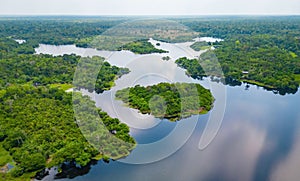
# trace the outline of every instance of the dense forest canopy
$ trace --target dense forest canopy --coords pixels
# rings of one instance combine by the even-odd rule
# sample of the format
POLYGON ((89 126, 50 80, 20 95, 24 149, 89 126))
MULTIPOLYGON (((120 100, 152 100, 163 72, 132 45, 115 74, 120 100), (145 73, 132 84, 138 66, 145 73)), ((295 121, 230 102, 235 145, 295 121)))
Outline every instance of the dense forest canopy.
POLYGON ((111 118, 105 113, 95 107, 95 103, 88 97, 84 97, 78 93, 74 93, 73 98, 71 93, 67 93, 60 89, 41 86, 35 87, 31 85, 26 84, 22 85, 12 85, 0 91, 0 131, 1 129, 0 139, 1 145, 12 157, 15 167, 3 178, 12 176, 17 177, 21 176, 25 173, 31 173, 33 174, 47 167, 58 166, 65 162, 74 162, 81 166, 85 166, 93 159, 106 157, 109 158, 119 158, 128 155, 130 150, 134 148, 135 142, 133 138, 129 136, 129 129, 125 124, 121 124, 118 119, 111 118), (99 138, 107 143, 101 145, 101 147, 88 140, 82 135, 82 130, 86 130, 93 126, 93 130, 88 130, 95 135, 101 135, 99 138), (87 111, 80 111, 80 116, 74 118, 74 110, 79 111, 82 107, 90 109, 87 111), (123 146, 118 143, 119 139, 127 143, 123 146), (78 126, 78 117, 80 119, 81 131, 78 126), (115 136, 110 132, 117 130, 115 136), (99 120, 99 122, 93 121, 90 120, 99 120))
POLYGON ((185 57, 183 57, 178 59, 174 62, 180 67, 186 69, 186 73, 189 77, 190 76, 195 79, 201 79, 206 75, 203 69, 198 60, 199 59, 189 59, 185 57))
POLYGON ((76 68, 80 69, 78 77, 74 83, 77 88, 84 88, 92 92, 94 89, 97 93, 101 93, 106 90, 110 89, 114 84, 115 79, 125 74, 129 73, 129 69, 112 66, 101 57, 90 57, 84 58, 74 55, 67 55, 59 56, 45 55, 21 54, 19 51, 18 45, 5 38, 6 41, 1 42, 0 50, 2 50, 2 54, 0 54, 0 87, 4 88, 8 85, 17 83, 22 84, 30 82, 35 85, 62 84, 73 84, 74 75, 76 68), (93 80, 90 74, 91 73, 95 74, 95 82, 92 82, 93 80))
POLYGON ((231 85, 240 85, 240 81, 265 87, 266 89, 274 91, 283 95, 287 93, 293 93, 297 92, 300 82, 300 76, 299 72, 300 62, 300 18, 296 16, 294 17, 222 17, 224 18, 217 17, 206 20, 202 19, 182 19, 181 22, 196 31, 200 32, 200 36, 210 36, 224 39, 225 41, 213 43, 207 43, 205 47, 205 42, 200 43, 196 42, 190 47, 197 51, 201 50, 210 46, 214 46, 216 48, 201 55, 199 61, 193 60, 181 59, 177 60, 177 64, 187 70, 187 74, 195 78, 201 78, 203 74, 203 70, 198 65, 204 65, 209 71, 205 73, 209 76, 218 76, 213 70, 215 65, 211 63, 215 58, 220 64, 225 77, 224 82, 231 85))
POLYGON ((81 58, 77 65, 76 73, 73 77, 73 85, 77 88, 81 88, 89 90, 91 92, 95 91, 94 90, 98 93, 102 93, 103 91, 108 90, 113 86, 114 86, 114 80, 130 72, 128 68, 121 68, 116 66, 112 66, 101 57, 97 57, 88 58, 90 57, 85 57, 81 58))
POLYGON ((175 20, 181 23, 195 31, 200 33, 200 36, 217 37, 217 38, 228 39, 235 37, 239 35, 253 35, 266 34, 282 36, 284 35, 288 35, 296 37, 300 35, 299 29, 300 29, 300 16, 215 16, 213 17, 200 17, 180 19, 175 20))
POLYGON ((196 37, 198 33, 194 32, 173 20, 156 20, 152 19, 141 21, 132 17, 81 17, 22 17, 18 18, 12 17, 2 18, 0 20, 0 37, 3 37, 15 39, 22 39, 28 41, 26 42, 36 48, 40 44, 47 44, 58 45, 75 44, 80 47, 88 47, 109 50, 118 50, 124 45, 133 41, 153 38, 168 42, 181 42, 189 40, 193 37, 196 37), (137 20, 126 24, 127 20, 137 20))
MULTIPOLYGON (((0 26, 6 30, 0 32, 0 108, 0 167, 6 168, 8 162, 15 167, 7 173, 0 173, 0 180, 29 180, 38 172, 47 167, 58 166, 65 162, 76 163, 76 165, 84 166, 94 159, 111 158, 117 159, 128 155, 135 146, 135 140, 129 136, 129 128, 117 119, 110 117, 105 113, 95 107, 95 103, 88 98, 75 93, 73 99, 77 104, 72 101, 72 94, 67 94, 65 90, 72 87, 86 89, 100 93, 111 88, 114 84, 115 79, 129 72, 129 69, 112 66, 101 57, 90 57, 84 58, 74 55, 53 56, 49 55, 34 55, 34 48, 40 43, 50 43, 61 42, 57 44, 70 43, 65 41, 65 35, 59 35, 62 27, 70 25, 75 28, 74 22, 60 25, 55 21, 21 21, 17 20, 0 26), (91 140, 87 140, 81 129, 86 131, 91 127, 96 128, 89 132, 104 141, 100 146, 91 140), (90 107, 89 112, 81 111, 78 117, 74 117, 74 109, 79 110, 82 104, 90 107), (95 81, 83 79, 89 76, 89 71, 92 66, 95 76, 95 81), (78 79, 74 82, 75 69, 80 67, 78 79), (51 28, 58 28, 57 33, 47 34, 51 28), (20 44, 14 39, 26 39, 25 43, 20 44), (77 123, 77 118, 81 118, 81 124, 77 123), (13 36, 17 31, 19 36, 13 36), (32 30, 33 26, 38 29, 32 30), (45 36, 40 35, 44 32, 45 36), (48 30, 45 25, 49 26, 48 30), (47 38, 54 38, 53 40, 47 38), (89 118, 89 120, 82 119, 89 118)), ((80 31, 77 27, 73 32, 80 31)))
MULTIPOLYGON (((72 102, 72 95, 64 91, 72 87, 82 88, 99 93, 110 89, 114 84, 114 80, 130 71, 126 68, 114 67, 100 57, 94 57, 84 58, 74 55, 53 56, 49 55, 36 55, 34 50, 40 43, 57 45, 74 44, 78 46, 109 50, 120 50, 120 47, 138 53, 163 53, 144 39, 152 38, 166 42, 186 42, 197 36, 207 36, 225 39, 223 41, 210 44, 196 43, 191 47, 197 50, 202 50, 212 46, 216 48, 201 55, 199 60, 195 59, 180 58, 175 62, 181 67, 187 69, 187 74, 193 78, 201 78, 208 75, 220 76, 214 63, 217 58, 225 77, 224 82, 233 85, 240 85, 241 81, 265 87, 272 90, 278 90, 280 94, 295 93, 298 89, 300 81, 300 16, 270 17, 248 16, 230 17, 216 17, 194 17, 176 18, 166 17, 167 21, 145 21, 141 24, 130 24, 111 30, 128 20, 137 20, 132 17, 0 17, 0 24, 0 167, 10 163, 14 165, 14 169, 7 173, 0 173, 0 180, 28 180, 37 172, 46 167, 57 166, 66 161, 85 165, 92 159, 111 158, 119 158, 128 154, 136 146, 133 138, 129 136, 129 128, 95 107, 95 103, 87 97, 83 97, 79 94, 74 94, 73 100, 77 103, 72 102), (78 126, 84 129, 83 134, 95 134, 99 139, 103 130, 106 134, 99 146, 93 137, 84 137, 78 126), (118 30, 124 36, 111 36, 118 30), (16 39, 27 40, 19 45, 16 39), (95 126, 100 117, 103 124, 95 126), (90 109, 81 110, 81 105, 90 109), (74 76, 78 78, 73 83, 74 76), (86 79, 91 76, 95 79, 86 79), (205 71, 201 65, 205 65, 205 71), (75 71, 77 67, 81 71, 75 71)), ((197 84, 162 84, 146 87, 137 86, 119 91, 116 96, 130 106, 138 109, 143 113, 150 113, 157 117, 174 120, 194 114, 204 113, 212 108, 213 98, 210 92, 197 84)))
POLYGON ((129 50, 135 53, 140 54, 160 53, 166 53, 168 52, 160 49, 155 48, 147 39, 141 39, 143 40, 139 40, 128 43, 118 49, 121 50, 129 50))
POLYGON ((162 83, 155 85, 146 87, 142 87, 138 85, 134 87, 128 88, 123 89, 116 92, 116 98, 121 100, 125 103, 129 105, 130 107, 138 109, 142 114, 150 113, 156 117, 161 118, 166 118, 172 120, 178 120, 181 118, 190 116, 193 114, 205 113, 211 109, 213 104, 214 99, 210 91, 204 88, 200 84, 177 83, 172 84, 166 83, 162 83))
POLYGON ((26 17, 22 18, 0 18, 0 37, 10 37, 14 39, 23 39, 30 43, 34 44, 36 47, 39 43, 48 44, 58 45, 67 44, 72 44, 76 43, 80 39, 99 35, 108 29, 116 25, 125 21, 125 18, 100 18, 84 17, 40 17, 35 18, 26 17))
POLYGON ((219 44, 215 50, 210 50, 202 54, 199 59, 189 59, 185 57, 177 59, 175 62, 179 66, 186 69, 186 74, 196 79, 201 79, 206 76, 224 77, 223 82, 230 85, 239 85, 244 82, 261 86, 269 90, 275 90, 282 94, 291 93, 295 93, 298 89, 300 81, 299 80, 299 72, 300 62, 298 57, 296 54, 281 48, 266 45, 259 47, 252 48, 250 44, 261 41, 264 41, 259 38, 252 37, 250 41, 245 38, 234 41, 226 41, 219 44), (220 70, 217 68, 220 63, 220 70), (205 72, 203 69, 205 66, 205 72))
MULTIPOLYGON (((296 38, 286 39, 289 37, 280 37, 269 35, 256 35, 252 36, 247 36, 239 37, 227 41, 221 42, 219 46, 214 51, 222 67, 223 72, 226 77, 255 84, 256 83, 267 88, 279 90, 280 93, 294 93, 297 91, 300 81, 296 79, 300 74, 300 52, 298 47, 300 43, 296 38)), ((204 62, 210 52, 202 55, 202 59, 204 62)))
MULTIPOLYGON (((5 17, 7 18, 2 17, 0 20, 0 37, 10 37, 16 39, 24 39, 30 42, 50 44, 58 44, 56 45, 75 43, 81 39, 87 38, 100 35, 107 30, 128 20, 134 20, 134 17, 81 17, 5 17)), ((238 35, 254 35, 265 34, 281 36, 286 35, 293 37, 300 37, 300 16, 271 16, 269 17, 263 16, 203 16, 201 17, 177 18, 166 17, 167 20, 180 23, 191 29, 190 31, 184 30, 187 35, 191 31, 197 32, 201 36, 217 37, 224 39, 229 39, 238 35)), ((151 27, 148 24, 145 29, 151 27)), ((187 41, 186 38, 181 41, 187 41)), ((162 22, 167 26, 166 22, 162 22)), ((139 31, 138 27, 134 27, 139 31)), ((157 39, 163 39, 158 37, 157 37, 157 39)))

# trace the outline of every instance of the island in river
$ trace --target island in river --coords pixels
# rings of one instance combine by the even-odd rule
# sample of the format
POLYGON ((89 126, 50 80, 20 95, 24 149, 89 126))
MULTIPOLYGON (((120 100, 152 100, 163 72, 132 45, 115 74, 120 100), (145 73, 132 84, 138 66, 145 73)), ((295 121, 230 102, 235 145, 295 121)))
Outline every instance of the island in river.
MULTIPOLYGON (((6 20, 1 17, 0 34, 1 41, 0 52, 0 101, 0 167, 6 167, 6 163, 14 162, 14 168, 8 173, 0 173, 0 179, 9 180, 24 180, 33 176, 35 171, 51 164, 74 160, 78 163, 84 163, 93 157, 96 153, 83 137, 74 121, 69 95, 63 91, 59 91, 52 87, 62 87, 66 85, 93 90, 90 82, 83 79, 77 79, 76 85, 71 85, 74 77, 74 72, 80 57, 73 55, 62 55, 58 56, 44 55, 36 55, 34 49, 41 43, 59 45, 73 44, 82 45, 85 41, 92 40, 84 45, 100 49, 92 44, 96 36, 121 21, 113 21, 108 24, 106 20, 84 21, 79 24, 77 19, 71 18, 67 21, 60 17, 53 20, 43 21, 37 18, 31 18, 27 22, 22 18, 14 20, 6 20), (23 39, 27 41, 21 44, 17 43, 14 39, 23 39)), ((214 53, 221 65, 226 80, 233 81, 246 81, 250 83, 279 90, 282 94, 297 91, 300 81, 299 17, 280 17, 272 18, 268 17, 249 20, 232 18, 228 21, 212 20, 205 22, 201 19, 187 19, 181 22, 203 36, 213 36, 223 38, 223 42, 215 42, 216 49, 205 53, 201 55, 201 63, 210 64, 214 53)), ((87 67, 96 67, 93 65, 102 65, 102 73, 98 75, 95 90, 99 93, 110 89, 114 84, 114 80, 129 71, 111 66, 99 60, 102 58, 92 58, 85 62, 87 67)), ((158 116, 162 116, 162 110, 168 111, 168 105, 158 95, 151 97, 149 107, 152 112, 158 111, 158 116), (156 101, 164 108, 160 110, 155 109, 156 101)), ((106 120, 114 123, 116 127, 109 125, 111 132, 118 135, 123 132, 127 134, 127 130, 120 131, 118 127, 125 127, 112 118, 106 120)), ((103 44, 99 41, 101 45, 114 50, 120 47, 115 41, 105 41, 109 44, 103 44)), ((144 50, 133 50, 142 47, 133 43, 127 45, 129 50, 142 54, 144 50)), ((208 67, 210 73, 214 73, 215 63, 208 67)), ((81 71, 82 77, 87 77, 91 71, 81 71)), ((204 44, 197 43, 199 51, 206 48, 204 44)), ((119 154, 117 150, 108 154, 115 158, 119 154)), ((147 32, 147 36, 158 40, 162 39, 147 32)), ((183 31, 183 35, 193 33, 183 31)), ((134 34, 138 31, 131 31, 129 35, 134 34)), ((113 40, 116 38, 111 36, 109 40, 113 40)), ((174 35, 180 35, 177 30, 174 35)), ((103 149, 104 154, 108 149, 103 149)), ((105 113, 100 113, 105 117, 105 113)))
POLYGON ((123 89, 116 92, 116 98, 121 100, 125 103, 130 107, 138 109, 141 113, 145 114, 149 113, 158 118, 165 118, 174 121, 180 120, 181 118, 188 117, 194 114, 201 114, 208 112, 212 108, 214 100, 210 90, 206 89, 199 84, 191 83, 161 83, 151 86, 143 87, 139 85, 134 87, 128 88, 123 89))
POLYGON ((148 40, 149 39, 141 39, 143 40, 138 40, 131 42, 128 43, 118 49, 119 50, 129 50, 137 54, 143 54, 160 53, 167 53, 167 51, 160 49, 155 48, 148 40))

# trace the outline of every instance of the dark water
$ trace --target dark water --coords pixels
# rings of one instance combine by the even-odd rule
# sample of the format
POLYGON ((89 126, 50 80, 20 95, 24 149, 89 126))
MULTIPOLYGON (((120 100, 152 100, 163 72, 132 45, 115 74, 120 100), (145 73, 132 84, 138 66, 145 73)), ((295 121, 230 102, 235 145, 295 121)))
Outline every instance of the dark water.
MULTIPOLYGON (((300 97, 299 92, 293 95, 280 96, 252 85, 247 90, 245 85, 234 87, 226 86, 226 108, 222 125, 218 133, 209 146, 202 150, 198 149, 199 141, 209 118, 209 114, 191 117, 176 123, 165 120, 159 120, 147 115, 141 115, 128 107, 123 109, 128 113, 120 115, 121 103, 112 99, 114 91, 128 85, 143 84, 147 85, 162 81, 165 77, 154 74, 150 78, 144 77, 135 81, 126 76, 117 81, 114 89, 101 95, 94 95, 97 105, 101 107, 113 117, 120 117, 131 125, 131 135, 141 144, 157 143, 173 133, 177 126, 182 127, 181 134, 177 135, 162 145, 161 149, 175 149, 174 153, 159 161, 140 164, 124 163, 137 155, 136 150, 126 159, 105 163, 101 161, 90 167, 85 175, 76 177, 72 180, 105 181, 184 181, 262 181, 269 180, 280 181, 284 180, 291 181, 298 181, 300 177, 300 141, 300 118, 299 109, 300 97), (183 141, 179 138, 187 135, 191 136, 176 149, 171 146, 183 141), (196 125, 190 132, 189 125, 196 125), (143 122, 139 124, 134 124, 138 120, 143 122), (127 79, 133 81, 125 83, 127 79)), ((176 67, 175 74, 180 76, 169 81, 186 81, 195 82, 184 75, 184 71, 176 67)), ((151 72, 158 68, 146 66, 150 58, 144 57, 141 62, 146 61, 141 66, 131 67, 132 75, 142 67, 146 67, 151 72)), ((153 157, 158 153, 156 148, 145 149, 142 156, 146 158, 153 157)), ((172 63, 163 63, 159 64, 168 72, 168 68, 172 69, 172 63)), ((200 81, 201 85, 213 84, 209 80, 200 81)), ((49 176, 43 180, 53 180, 49 176)))
MULTIPOLYGON (((299 93, 292 95, 280 96, 252 86, 247 91, 243 87, 228 87, 227 92, 227 105, 225 115, 222 126, 213 142, 204 150, 198 150, 199 139, 205 126, 208 115, 200 116, 195 130, 190 138, 181 149, 169 157, 160 161, 154 163, 137 165, 131 164, 127 164, 115 161, 108 164, 101 161, 96 165, 92 166, 88 174, 83 176, 77 177, 73 180, 110 181, 108 180, 119 181, 141 181, 164 180, 180 181, 184 180, 191 181, 247 181, 282 180, 295 181, 299 180, 300 176, 298 169, 300 165, 300 131, 299 126, 300 120, 299 107, 300 97, 299 93)), ((139 142, 154 142, 153 134, 158 140, 174 127, 171 122, 169 127, 163 124, 149 130, 139 131, 133 135, 139 142)))

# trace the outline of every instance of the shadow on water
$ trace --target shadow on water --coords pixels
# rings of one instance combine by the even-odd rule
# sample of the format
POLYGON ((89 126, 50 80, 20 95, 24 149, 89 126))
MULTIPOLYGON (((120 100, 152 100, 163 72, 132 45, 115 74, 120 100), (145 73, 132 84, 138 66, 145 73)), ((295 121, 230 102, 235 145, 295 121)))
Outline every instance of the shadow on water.
MULTIPOLYGON (((198 142, 188 143, 171 157, 160 162, 147 165, 128 165, 118 162, 111 162, 108 166, 101 161, 93 167, 98 162, 92 163, 85 167, 79 168, 74 165, 63 165, 63 171, 55 176, 55 179, 67 180, 73 178, 76 180, 127 180, 133 181, 148 180, 180 180, 197 181, 201 180, 208 181, 219 181, 246 180, 263 181, 270 180, 271 175, 277 165, 290 154, 296 141, 294 136, 299 129, 298 121, 296 116, 298 112, 298 103, 299 93, 294 96, 288 95, 284 96, 274 95, 267 91, 273 91, 273 93, 284 95, 289 93, 294 94, 298 90, 271 90, 251 89, 249 84, 244 84, 233 79, 222 80, 218 79, 211 79, 212 82, 225 82, 229 90, 227 99, 228 105, 227 115, 235 119, 228 119, 227 124, 222 127, 223 133, 206 152, 199 152, 199 150, 192 150, 198 142), (233 128, 239 124, 245 127, 237 127, 237 132, 233 128), (243 87, 239 88, 241 85, 245 85, 247 92, 245 92, 243 87), (249 120, 250 128, 246 127, 247 120, 249 120), (86 175, 83 177, 74 178, 81 175, 86 175), (257 144, 250 144, 258 140, 257 144), (252 151, 250 147, 256 147, 252 151), (251 135, 255 135, 253 140, 251 135), (243 143, 248 140, 247 144, 243 143)), ((131 134, 141 143, 150 143, 165 137, 175 126, 162 122, 152 130, 136 130, 131 134)), ((150 62, 156 72, 166 72, 165 67, 171 67, 171 61, 156 60, 151 58, 151 61, 137 61, 130 65, 135 68, 138 73, 145 73, 143 67, 152 68, 144 63, 150 62), (160 64, 154 64, 153 61, 157 61, 160 64)), ((176 68, 177 66, 173 64, 176 76, 183 75, 185 71, 176 68)), ((110 60, 116 65, 127 65, 125 60, 117 58, 115 60, 123 60, 121 62, 110 60)), ((129 59, 136 55, 122 52, 119 54, 115 54, 126 58, 125 53, 129 59)), ((104 105, 107 113, 111 109, 113 113, 113 106, 104 105)), ((200 135, 202 129, 205 125, 201 125, 195 132, 200 135)), ((177 80, 186 82, 189 78, 184 76, 177 80)), ((199 135, 190 137, 198 141, 199 135)), ((124 80, 118 82, 119 86, 125 81, 124 80)), ((111 96, 107 96, 107 100, 111 101, 111 96)), ((54 180, 49 177, 44 180, 54 180)), ((172 73, 172 68, 168 73, 172 73)))
POLYGON ((75 177, 84 175, 88 173, 89 173, 90 170, 92 165, 96 165, 98 161, 94 160, 87 165, 83 167, 77 167, 75 163, 73 162, 67 164, 63 164, 61 168, 62 168, 62 172, 59 173, 55 175, 55 179, 70 178, 70 179, 75 178, 75 177))
MULTIPOLYGON (((273 92, 274 94, 278 94, 283 96, 289 94, 296 94, 298 91, 298 86, 296 89, 286 88, 281 88, 276 89, 263 86, 256 85, 257 87, 262 87, 264 90, 273 92)), ((210 77, 210 78, 212 82, 223 83, 224 85, 233 86, 231 87, 240 86, 244 83, 240 81, 232 78, 231 77, 227 77, 223 79, 222 77, 222 79, 214 77, 210 77)), ((247 83, 247 88, 248 89, 250 85, 255 85, 255 84, 244 82, 247 83)), ((204 79, 203 78, 202 76, 201 78, 197 78, 200 80, 204 79)))
POLYGON ((65 163, 61 165, 61 170, 59 173, 56 168, 42 170, 40 173, 39 171, 35 177, 35 179, 40 180, 44 180, 42 179, 48 180, 59 179, 63 179, 67 178, 68 179, 72 179, 76 177, 85 175, 89 173, 91 169, 92 166, 97 164, 99 162, 95 160, 93 160, 90 162, 85 166, 79 167, 76 163, 72 162, 65 163))

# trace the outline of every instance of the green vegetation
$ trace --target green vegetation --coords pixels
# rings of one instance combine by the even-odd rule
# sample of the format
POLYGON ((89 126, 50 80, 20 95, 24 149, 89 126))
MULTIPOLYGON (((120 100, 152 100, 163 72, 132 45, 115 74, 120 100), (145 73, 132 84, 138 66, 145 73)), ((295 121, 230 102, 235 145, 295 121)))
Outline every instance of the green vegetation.
POLYGON ((169 56, 166 56, 162 57, 162 60, 169 61, 171 58, 169 56))
POLYGON ((209 49, 210 47, 207 42, 197 42, 193 43, 190 47, 194 50, 197 51, 209 49))
POLYGON ((31 176, 35 173, 47 167, 58 166, 65 162, 75 162, 79 165, 84 166, 88 164, 97 155, 99 160, 103 156, 116 159, 128 155, 135 145, 134 139, 129 136, 129 128, 124 124, 120 123, 118 119, 111 118, 104 112, 96 108, 95 103, 88 97, 82 97, 79 93, 75 93, 72 100, 72 94, 69 94, 60 89, 43 87, 43 86, 36 87, 28 85, 12 85, 1 91, 0 102, 0 119, 1 141, 0 154, 1 166, 11 161, 10 154, 15 162, 15 167, 7 174, 13 177, 19 177, 27 173, 32 173, 31 176), (87 142, 87 138, 82 135, 88 128, 93 137, 102 140, 100 146, 95 145, 93 141, 87 142), (77 111, 79 116, 74 118, 74 110, 77 111), (118 131, 114 136, 111 132, 114 130, 118 131), (80 117, 80 122, 76 121, 80 117))
POLYGON ((168 52, 160 49, 156 49, 148 40, 144 39, 145 40, 140 40, 131 42, 127 44, 118 49, 121 50, 129 50, 137 54, 142 54, 159 53, 166 53, 168 52))
MULTIPOLYGON (((243 16, 234 16, 230 17, 226 16, 220 16, 218 17, 200 17, 192 18, 178 19, 177 21, 197 32, 203 37, 215 37, 227 40, 235 38, 239 36, 250 36, 267 34, 270 35, 275 35, 284 39, 284 37, 299 37, 300 21, 300 16, 276 16, 278 17, 270 16, 252 16, 247 17, 243 16)), ((285 44, 283 45, 289 46, 289 44, 285 44)))
POLYGON ((87 48, 95 48, 99 50, 104 50, 115 51, 120 50, 122 46, 126 45, 126 44, 136 40, 138 39, 135 37, 122 36, 106 35, 97 35, 99 36, 94 36, 81 39, 76 42, 76 46, 87 48))
POLYGON ((79 126, 81 131, 85 137, 85 139, 99 151, 103 158, 108 159, 108 158, 117 159, 121 158, 125 156, 129 155, 130 151, 135 147, 135 141, 129 134, 129 127, 125 124, 120 122, 118 119, 109 117, 107 113, 103 112, 95 106, 95 102, 91 101, 89 97, 85 96, 83 97, 78 93, 73 95, 73 106, 75 113, 75 117, 77 121, 77 125, 79 126))
MULTIPOLYGON (((173 22, 149 20, 117 26, 130 18, 68 17, 0 17, 0 169, 9 162, 15 166, 9 173, 0 171, 0 180, 29 180, 39 171, 46 167, 59 166, 64 162, 76 163, 82 166, 87 165, 92 159, 117 159, 127 155, 135 146, 135 141, 129 135, 129 128, 95 107, 95 103, 88 98, 74 92, 74 97, 64 91, 72 87, 79 89, 83 88, 100 93, 111 88, 114 84, 114 80, 130 71, 128 69, 112 66, 100 57, 83 58, 73 55, 54 56, 48 55, 34 55, 34 50, 40 43, 57 45, 74 44, 81 47, 89 47, 107 50, 115 50, 126 49, 138 53, 162 53, 163 50, 157 49, 145 40, 152 38, 166 42, 183 42, 188 41, 197 36, 221 37, 225 41, 213 43, 215 50, 211 50, 201 55, 199 60, 183 58, 176 61, 179 66, 186 69, 189 76, 200 79, 204 76, 221 76, 218 70, 222 70, 225 77, 222 81, 231 85, 239 85, 243 82, 259 85, 271 90, 278 90, 280 94, 295 93, 300 83, 300 17, 296 16, 284 17, 238 17, 172 18, 172 20, 182 23, 192 30, 173 22), (24 39, 27 43, 19 44, 13 39, 24 39), (221 67, 215 65, 218 60, 221 67)), ((117 92, 116 96, 131 107, 139 109, 143 113, 150 113, 157 117, 175 120, 194 114, 205 113, 211 109, 213 99, 209 91, 196 84, 172 84, 162 83, 154 86, 128 88, 117 92)), ((196 50, 205 49, 212 44, 196 43, 190 47, 196 50)))
POLYGON ((0 180, 3 181, 32 181, 31 177, 32 179, 34 176, 34 174, 30 173, 28 173, 16 178, 17 177, 12 176, 11 174, 7 174, 3 173, 0 172, 0 180))
POLYGON ((189 59, 185 57, 183 57, 178 59, 174 62, 180 67, 186 69, 186 73, 189 77, 190 76, 195 79, 201 79, 206 75, 203 69, 199 63, 197 59, 189 59))
POLYGON ((295 77, 295 82, 296 80, 299 84, 300 86, 300 74, 296 74, 295 77))
POLYGON ((116 91, 116 98, 121 100, 129 106, 138 109, 142 114, 150 113, 156 117, 161 118, 166 118, 172 120, 172 121, 181 119, 181 118, 190 116, 194 114, 205 113, 211 109, 213 104, 214 99, 210 91, 204 88, 200 84, 177 83, 173 84, 165 83, 161 83, 156 85, 146 87, 142 87, 138 85, 134 87, 130 88, 126 88, 122 90, 116 91))
MULTIPOLYGON (((2 143, 0 143, 0 168, 3 167, 8 163, 12 162, 12 157, 10 156, 8 151, 3 148, 2 143)), ((4 135, 0 136, 3 137, 3 136, 4 135)), ((2 132, 1 134, 3 134, 2 132)))
POLYGON ((79 57, 72 55, 67 55, 55 57, 48 55, 29 55, 17 54, 19 55, 11 56, 0 59, 0 87, 4 88, 5 87, 10 84, 18 83, 19 84, 30 82, 37 85, 44 85, 58 83, 64 84, 67 83, 72 83, 74 73, 76 64, 78 61, 79 57))
MULTIPOLYGON (((79 88, 85 88, 91 91, 96 90, 97 93, 100 93, 111 88, 114 84, 115 79, 129 72, 129 69, 112 66, 101 57, 81 58, 79 56, 71 55, 56 56, 46 55, 20 54, 17 46, 23 46, 10 41, 9 39, 6 39, 2 42, 3 46, 0 56, 0 88, 4 88, 8 85, 13 84, 19 84, 30 83, 37 85, 59 84, 72 84, 74 78, 74 74, 77 67, 80 68, 80 74, 76 80, 77 86, 79 88), (91 74, 95 74, 95 81, 89 77, 91 74), (86 81, 82 79, 86 77, 86 81)), ((72 87, 71 86, 64 86, 64 88, 72 87)))
MULTIPOLYGON (((294 93, 297 91, 299 84, 296 79, 297 75, 300 74, 300 58, 289 52, 292 50, 299 52, 295 48, 300 45, 295 38, 287 39, 280 37, 268 35, 258 35, 256 36, 243 36, 238 39, 239 43, 237 44, 235 39, 225 41, 220 43, 220 45, 214 52, 218 58, 225 76, 233 80, 243 81, 260 85, 268 89, 277 89, 281 94, 290 93, 294 93), (286 43, 289 43, 289 47, 286 47, 286 43)), ((203 60, 206 55, 212 52, 208 52, 201 55, 203 60)))
MULTIPOLYGON (((181 22, 204 36, 216 37, 224 39, 225 41, 214 43, 215 51, 209 51, 201 55, 198 62, 206 68, 206 75, 221 76, 214 70, 216 65, 214 62, 219 61, 220 65, 225 77, 226 84, 235 85, 239 85, 243 82, 247 82, 253 84, 264 87, 268 90, 276 90, 283 95, 287 93, 295 93, 298 89, 299 85, 300 49, 300 17, 294 17, 233 17, 231 18, 221 17, 213 19, 202 20, 201 18, 197 19, 182 19, 181 22)), ((199 66, 195 64, 194 68, 186 66, 187 71, 194 74, 196 78, 197 73, 192 71, 199 66)), ((200 74, 202 73, 200 69, 200 74)))
MULTIPOLYGON (((164 20, 149 20, 137 21, 130 23, 123 23, 129 20, 129 18, 115 17, 46 17, 2 17, 0 20, 0 37, 15 39, 22 39, 26 40, 26 45, 31 45, 31 47, 37 47, 39 43, 46 44, 58 45, 75 44, 80 47, 89 47, 104 50, 117 50, 124 45, 130 42, 142 39, 147 39, 152 38, 166 42, 183 42, 188 41, 197 36, 197 34, 187 28, 172 21, 164 20)), ((31 50, 32 54, 34 52, 32 48, 31 50)), ((130 18, 131 21, 134 18, 130 18)))
POLYGON ((69 90, 69 89, 73 88, 73 85, 71 84, 50 84, 50 88, 56 88, 61 89, 65 91, 69 90))
MULTIPOLYGON (((126 21, 126 18, 104 18, 106 19, 89 17, 45 17, 17 17, 15 18, 1 18, 0 29, 0 37, 9 37, 13 39, 23 39, 28 42, 24 44, 32 44, 36 47, 39 43, 56 45, 75 44, 81 40, 90 37, 100 35, 108 29, 122 22, 126 21)), ((86 44, 80 44, 83 46, 86 44)))
POLYGON ((206 76, 215 76, 224 77, 220 74, 224 72, 225 79, 222 81, 230 85, 239 85, 243 82, 258 85, 270 90, 278 90, 280 94, 293 93, 297 91, 299 84, 299 72, 300 61, 297 57, 293 58, 289 52, 283 49, 276 47, 270 47, 263 45, 267 47, 256 47, 250 48, 249 42, 254 43, 257 41, 261 41, 263 40, 255 37, 251 37, 247 41, 243 41, 237 45, 235 41, 228 41, 222 42, 220 46, 213 51, 211 50, 200 55, 200 60, 194 59, 181 58, 175 61, 179 66, 186 69, 186 74, 196 79, 200 79, 206 76), (205 67, 205 71, 204 73, 203 67, 205 67), (217 69, 223 70, 221 72, 217 69))
POLYGON ((85 58, 83 57, 77 65, 77 69, 76 73, 74 77, 73 83, 75 87, 80 89, 81 88, 87 89, 91 92, 95 90, 97 93, 101 93, 106 90, 108 90, 112 87, 114 86, 114 80, 120 77, 125 74, 129 73, 129 69, 127 68, 120 68, 115 66, 111 66, 109 63, 104 61, 104 58, 100 57, 85 58))
MULTIPOLYGON (((74 93, 73 100, 76 102, 72 102, 72 95, 65 92, 68 89, 73 87, 86 89, 100 93, 111 88, 114 84, 115 79, 130 71, 126 68, 121 68, 113 66, 106 62, 100 57, 83 58, 73 55, 54 56, 48 55, 33 55, 36 44, 32 39, 23 44, 19 44, 10 37, 0 37, 0 158, 0 170, 2 166, 4 171, 0 171, 0 180, 29 180, 35 177, 36 173, 47 167, 58 166, 65 162, 76 163, 77 165, 84 166, 94 159, 110 158, 117 159, 128 155, 135 146, 135 142, 133 138, 129 136, 129 129, 125 124, 121 124, 118 119, 111 118, 107 114, 96 108, 95 103, 87 97, 83 97, 78 93, 74 93), (97 141, 98 145, 92 140, 87 140, 82 131, 79 127, 86 131, 87 129, 94 128, 90 132, 93 136, 89 139, 96 137, 103 142, 97 141), (82 111, 78 114, 79 122, 76 116, 74 119, 74 110, 80 110, 80 105, 89 105, 89 112, 82 111), (89 70, 94 70, 95 77, 94 81, 89 79, 89 70), (12 163, 15 167, 7 173, 6 163, 12 163), (77 72, 77 80, 73 82, 76 68, 82 70, 77 72), (96 112, 96 114, 89 115, 96 112)), ((0 33, 8 33, 4 31, 0 33)), ((8 29, 13 27, 8 26, 8 29)))

